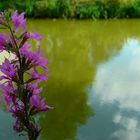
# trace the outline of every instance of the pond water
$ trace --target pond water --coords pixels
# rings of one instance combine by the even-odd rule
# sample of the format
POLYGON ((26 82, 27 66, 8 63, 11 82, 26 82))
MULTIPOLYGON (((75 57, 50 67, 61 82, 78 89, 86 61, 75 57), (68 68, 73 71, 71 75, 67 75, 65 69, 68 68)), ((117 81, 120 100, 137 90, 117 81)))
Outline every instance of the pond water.
MULTIPOLYGON (((32 31, 39 31, 44 38, 41 42, 42 50, 45 52, 46 56, 49 60, 49 81, 43 85, 45 91, 41 94, 47 99, 47 104, 54 106, 54 110, 44 113, 42 113, 38 119, 43 130, 39 140, 139 140, 140 136, 140 59, 140 20, 122 20, 94 21, 88 20, 84 21, 52 20, 28 20, 28 28, 32 31)), ((11 129, 13 120, 10 115, 1 110, 0 113, 0 140, 24 140, 13 133, 11 129)))

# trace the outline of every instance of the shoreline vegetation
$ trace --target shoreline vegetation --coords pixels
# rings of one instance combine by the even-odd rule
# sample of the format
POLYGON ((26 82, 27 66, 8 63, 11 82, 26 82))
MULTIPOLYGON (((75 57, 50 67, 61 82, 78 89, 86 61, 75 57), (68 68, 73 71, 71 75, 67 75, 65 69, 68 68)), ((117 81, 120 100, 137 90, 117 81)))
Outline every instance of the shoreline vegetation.
POLYGON ((112 19, 131 18, 140 18, 140 0, 23 0, 15 0, 17 1, 9 0, 1 0, 0 3, 0 11, 9 10, 7 9, 15 10, 15 9, 19 11, 20 12, 25 12, 27 17, 34 18, 67 18, 86 19, 112 19))

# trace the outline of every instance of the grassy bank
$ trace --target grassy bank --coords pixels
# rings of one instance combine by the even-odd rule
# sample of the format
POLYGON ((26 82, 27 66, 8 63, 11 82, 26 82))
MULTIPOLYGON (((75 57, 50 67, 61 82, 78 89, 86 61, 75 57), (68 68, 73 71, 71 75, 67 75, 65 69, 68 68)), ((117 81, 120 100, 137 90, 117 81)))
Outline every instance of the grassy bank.
POLYGON ((71 18, 84 19, 88 18, 97 19, 119 18, 139 18, 140 16, 140 0, 23 0, 19 0, 13 1, 15 0, 1 0, 0 3, 0 10, 2 11, 8 9, 16 9, 21 12, 26 12, 27 17, 42 18, 46 17, 53 18, 71 18))

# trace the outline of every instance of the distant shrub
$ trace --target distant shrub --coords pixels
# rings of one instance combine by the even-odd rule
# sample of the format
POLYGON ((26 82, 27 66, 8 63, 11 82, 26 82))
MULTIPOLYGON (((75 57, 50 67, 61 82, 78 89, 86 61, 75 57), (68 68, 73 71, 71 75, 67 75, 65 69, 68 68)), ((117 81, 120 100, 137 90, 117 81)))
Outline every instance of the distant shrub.
POLYGON ((85 3, 87 4, 83 3, 79 3, 76 7, 76 17, 81 19, 86 18, 90 18, 95 19, 96 18, 100 18, 101 14, 102 10, 103 11, 102 7, 103 8, 101 5, 97 5, 94 1, 93 3, 85 3))
POLYGON ((85 19, 89 18, 96 19, 118 18, 139 18, 140 16, 140 0, 136 0, 127 2, 127 3, 123 0, 24 0, 24 3, 23 0, 0 0, 0 11, 3 11, 10 8, 11 9, 16 9, 20 12, 26 12, 26 16, 30 17, 41 18, 45 17, 54 18, 72 18, 74 17, 80 19, 85 19))
POLYGON ((55 18, 64 17, 68 17, 70 16, 71 0, 49 0, 45 1, 39 1, 34 4, 34 17, 44 17, 55 18))
POLYGON ((47 15, 47 8, 46 7, 47 5, 45 1, 38 1, 34 3, 33 6, 33 17, 40 18, 46 17, 47 15))
POLYGON ((71 0, 57 0, 57 4, 59 11, 59 16, 62 17, 70 17, 71 13, 71 0))
POLYGON ((96 1, 95 1, 91 3, 89 2, 85 4, 85 2, 79 3, 76 8, 76 17, 81 19, 88 18, 99 18, 103 19, 110 18, 139 18, 140 16, 140 0, 134 1, 127 4, 123 3, 119 3, 121 2, 118 0, 107 0, 106 2, 96 1))
POLYGON ((107 1, 107 3, 105 5, 105 9, 107 13, 107 18, 115 18, 119 15, 117 15, 119 7, 120 9, 120 5, 119 1, 115 0, 111 0, 107 1))

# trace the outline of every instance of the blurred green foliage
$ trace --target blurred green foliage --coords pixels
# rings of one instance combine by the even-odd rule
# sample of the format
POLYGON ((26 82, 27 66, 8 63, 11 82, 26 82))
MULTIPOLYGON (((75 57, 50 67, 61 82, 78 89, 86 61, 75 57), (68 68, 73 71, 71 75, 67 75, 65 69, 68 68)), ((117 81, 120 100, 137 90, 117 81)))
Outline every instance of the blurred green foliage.
POLYGON ((121 0, 123 1, 117 0, 15 0, 17 1, 11 0, 0 0, 0 11, 6 10, 9 9, 16 9, 20 12, 25 12, 28 17, 41 18, 45 17, 54 18, 74 18, 83 19, 87 18, 98 19, 117 18, 139 18, 140 16, 140 0, 121 0))

